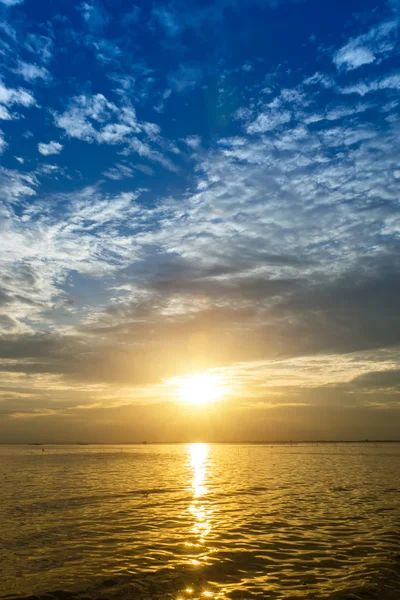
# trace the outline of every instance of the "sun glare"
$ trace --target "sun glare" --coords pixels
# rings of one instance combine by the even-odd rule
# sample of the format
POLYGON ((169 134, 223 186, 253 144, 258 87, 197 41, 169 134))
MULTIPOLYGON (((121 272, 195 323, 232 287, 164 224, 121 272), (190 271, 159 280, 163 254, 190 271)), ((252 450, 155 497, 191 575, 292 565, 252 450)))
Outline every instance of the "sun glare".
POLYGON ((223 390, 221 377, 217 375, 204 373, 205 374, 198 374, 179 379, 178 384, 178 396, 181 400, 190 404, 200 405, 209 403, 218 399, 222 396, 223 390))

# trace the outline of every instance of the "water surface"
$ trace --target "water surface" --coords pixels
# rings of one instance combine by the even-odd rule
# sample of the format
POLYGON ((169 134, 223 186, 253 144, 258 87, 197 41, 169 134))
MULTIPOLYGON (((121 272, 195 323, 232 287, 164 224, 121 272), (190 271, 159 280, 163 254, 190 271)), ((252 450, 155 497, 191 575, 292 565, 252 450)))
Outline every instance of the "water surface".
POLYGON ((254 446, 190 444, 186 445, 102 446, 45 446, 45 451, 39 446, 0 446, 0 597, 93 598, 164 598, 179 599, 232 598, 370 600, 400 600, 400 444, 387 444, 254 446))

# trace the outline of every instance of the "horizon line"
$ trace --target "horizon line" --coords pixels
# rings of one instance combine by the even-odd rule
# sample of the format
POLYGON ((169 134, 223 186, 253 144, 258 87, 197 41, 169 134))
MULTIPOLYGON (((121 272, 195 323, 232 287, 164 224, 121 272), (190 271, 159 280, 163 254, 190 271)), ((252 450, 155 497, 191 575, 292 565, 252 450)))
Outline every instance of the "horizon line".
POLYGON ((277 440, 237 441, 204 441, 200 440, 186 441, 143 441, 121 442, 102 442, 98 441, 88 442, 68 442, 54 441, 32 442, 0 442, 0 445, 37 445, 41 446, 46 445, 74 446, 99 445, 115 446, 128 445, 182 445, 200 443, 204 444, 225 445, 287 445, 310 444, 333 444, 390 443, 400 443, 400 439, 367 439, 362 439, 344 440, 340 439, 320 440, 277 440))

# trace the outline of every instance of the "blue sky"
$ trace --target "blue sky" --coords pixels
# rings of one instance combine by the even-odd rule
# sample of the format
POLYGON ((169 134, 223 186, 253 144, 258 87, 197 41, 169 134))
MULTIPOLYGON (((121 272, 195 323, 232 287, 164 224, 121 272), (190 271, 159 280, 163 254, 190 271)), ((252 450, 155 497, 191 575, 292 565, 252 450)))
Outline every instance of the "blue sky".
POLYGON ((400 430, 399 205, 399 2, 280 0, 192 2, 62 1, 0 0, 0 245, 0 412, 4 417, 0 432, 5 440, 27 440, 34 435, 59 440, 84 435, 102 440, 136 439, 138 428, 154 439, 176 439, 189 418, 188 434, 211 438, 261 439, 279 432, 280 437, 397 437, 400 430), (176 402, 175 378, 204 371, 218 375, 227 393, 211 417, 187 415, 176 402))

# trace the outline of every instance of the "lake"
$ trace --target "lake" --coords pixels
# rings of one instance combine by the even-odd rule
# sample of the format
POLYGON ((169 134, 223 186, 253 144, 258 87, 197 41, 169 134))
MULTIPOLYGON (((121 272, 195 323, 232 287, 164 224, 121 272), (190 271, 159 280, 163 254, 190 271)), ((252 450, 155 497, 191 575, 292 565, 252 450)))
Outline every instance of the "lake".
POLYGON ((0 446, 0 597, 60 599, 172 599, 176 600, 264 598, 271 599, 399 600, 400 596, 400 444, 350 444, 236 445, 223 444, 88 446, 40 446, 0 446))

